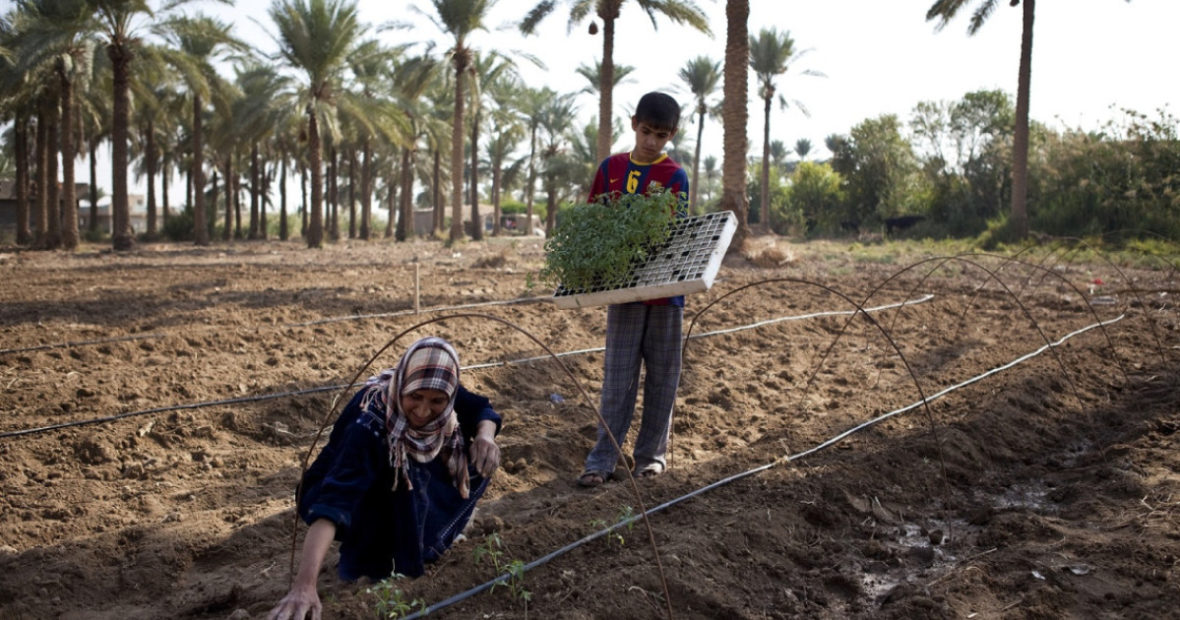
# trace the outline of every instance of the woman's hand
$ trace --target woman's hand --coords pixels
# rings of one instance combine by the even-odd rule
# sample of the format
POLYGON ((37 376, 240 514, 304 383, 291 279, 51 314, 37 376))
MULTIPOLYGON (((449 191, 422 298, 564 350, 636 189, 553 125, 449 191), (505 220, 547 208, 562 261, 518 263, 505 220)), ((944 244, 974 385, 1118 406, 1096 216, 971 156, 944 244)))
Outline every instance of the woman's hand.
POLYGON ((317 580, 323 559, 335 535, 336 527, 332 521, 322 518, 316 520, 309 529, 304 541, 299 571, 289 592, 267 616, 268 620, 303 620, 310 615, 311 620, 321 620, 322 605, 317 592, 317 580))
POLYGON ((322 606, 314 585, 307 587, 296 583, 289 592, 267 616, 268 620, 304 620, 310 614, 311 620, 321 620, 322 606))
POLYGON ((485 420, 480 424, 470 447, 470 460, 480 475, 486 478, 491 476, 494 471, 498 468, 500 460, 500 449, 494 440, 495 432, 495 423, 485 420))

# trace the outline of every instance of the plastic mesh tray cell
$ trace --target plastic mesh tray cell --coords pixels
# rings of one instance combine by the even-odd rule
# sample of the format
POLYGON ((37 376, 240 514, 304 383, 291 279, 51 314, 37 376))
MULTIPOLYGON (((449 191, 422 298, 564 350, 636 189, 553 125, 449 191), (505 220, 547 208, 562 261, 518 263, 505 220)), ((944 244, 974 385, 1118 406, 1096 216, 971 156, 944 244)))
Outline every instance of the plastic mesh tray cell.
POLYGON ((622 303, 677 296, 704 291, 711 287, 736 228, 736 218, 730 210, 674 220, 668 241, 645 261, 634 266, 628 276, 620 279, 621 285, 583 290, 569 290, 559 286, 554 295, 556 306, 570 308, 622 303))

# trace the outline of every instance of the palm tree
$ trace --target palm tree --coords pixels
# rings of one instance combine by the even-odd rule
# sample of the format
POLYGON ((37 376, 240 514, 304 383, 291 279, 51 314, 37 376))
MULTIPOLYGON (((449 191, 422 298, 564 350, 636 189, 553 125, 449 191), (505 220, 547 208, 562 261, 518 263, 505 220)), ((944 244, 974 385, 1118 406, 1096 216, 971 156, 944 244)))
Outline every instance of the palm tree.
MULTIPOLYGON (((454 70, 454 105, 452 119, 451 163, 452 187, 451 197, 452 219, 449 238, 451 244, 464 238, 462 219, 462 203, 465 97, 467 74, 473 70, 474 51, 468 44, 468 38, 476 31, 486 29, 483 22, 496 0, 430 0, 439 19, 430 18, 443 30, 454 37, 454 46, 447 52, 454 70)), ((477 229, 479 223, 473 222, 477 229)))
POLYGON ((472 77, 471 142, 470 146, 471 154, 470 184, 471 188, 471 211, 473 224, 473 240, 482 240, 483 228, 479 212, 478 179, 479 145, 479 137, 484 107, 484 94, 494 101, 496 91, 502 87, 501 81, 515 81, 517 76, 516 67, 512 60, 492 51, 488 54, 475 54, 472 66, 472 77))
POLYGON ((572 161, 580 163, 581 171, 573 174, 572 181, 576 183, 579 200, 587 198, 599 163, 595 161, 597 141, 597 122, 589 122, 580 129, 571 128, 567 135, 570 140, 569 156, 572 161))
POLYGON ((442 165, 443 150, 453 144, 454 138, 453 126, 454 90, 450 71, 443 71, 439 79, 434 81, 428 91, 424 94, 429 103, 431 122, 427 124, 427 141, 431 156, 430 166, 431 190, 430 202, 433 208, 432 235, 436 238, 442 238, 446 218, 447 198, 445 194, 445 184, 450 182, 451 167, 442 165))
MULTIPOLYGON (((615 68, 613 59, 615 24, 625 0, 568 0, 570 7, 568 27, 571 31, 573 26, 589 16, 592 9, 603 26, 603 42, 599 92, 599 113, 597 159, 601 161, 609 156, 613 142, 612 101, 615 68)), ((704 33, 711 35, 705 13, 691 0, 636 0, 637 4, 646 12, 654 28, 658 27, 657 14, 663 15, 676 24, 686 24, 704 33)), ((556 0, 540 0, 521 22, 519 28, 526 35, 533 33, 540 22, 552 12, 556 5, 556 0)), ((592 23, 589 31, 593 36, 597 31, 597 25, 592 23)))
POLYGON ((99 192, 97 174, 98 146, 109 138, 113 118, 111 98, 99 94, 112 92, 112 73, 108 64, 110 59, 104 54, 96 54, 88 83, 89 88, 86 96, 79 97, 78 108, 81 113, 80 130, 88 155, 89 188, 90 214, 88 218, 88 230, 93 235, 98 234, 98 208, 99 192))
POLYGON ((711 201, 716 176, 718 172, 717 167, 717 157, 710 155, 705 158, 703 163, 705 171, 705 188, 707 190, 705 201, 711 201))
POLYGON ((306 82, 300 86, 299 97, 306 114, 311 193, 311 200, 307 238, 308 247, 317 248, 323 245, 323 180, 320 123, 330 121, 334 95, 339 86, 339 74, 345 68, 350 52, 365 30, 358 18, 356 2, 348 0, 276 0, 268 11, 278 30, 279 55, 293 68, 305 74, 306 82))
POLYGON ((204 102, 211 99, 221 114, 229 115, 229 99, 226 94, 230 87, 218 74, 212 63, 224 52, 246 52, 247 46, 230 34, 231 26, 217 19, 205 16, 190 17, 183 16, 164 21, 156 30, 171 45, 157 48, 163 61, 176 68, 187 85, 192 104, 191 149, 191 177, 194 190, 193 212, 194 218, 194 237, 196 245, 208 245, 210 241, 205 199, 204 155, 202 143, 204 136, 202 122, 205 111, 204 102))
MULTIPOLYGON (((1023 0, 1021 50, 1019 65, 1015 124, 1013 142, 1011 209, 1010 219, 1013 231, 1020 240, 1028 235, 1027 195, 1031 61, 1035 0, 1023 0)), ((926 13, 926 21, 938 19, 937 31, 946 26, 968 0, 935 0, 926 13)), ((978 5, 970 21, 967 34, 974 35, 992 14, 997 5, 997 0, 978 0, 978 5)), ((1021 5, 1021 0, 1010 0, 1009 6, 1021 5)))
POLYGON ((138 129, 136 136, 141 143, 137 148, 141 154, 140 165, 136 172, 146 177, 147 235, 152 238, 158 231, 156 193, 155 188, 156 175, 160 170, 161 144, 164 140, 164 134, 171 129, 169 120, 160 121, 170 115, 164 114, 164 101, 171 101, 181 98, 167 78, 157 74, 152 81, 156 85, 150 89, 146 88, 137 97, 131 120, 138 129))
POLYGON ((497 81, 496 87, 490 90, 493 105, 489 117, 491 136, 485 148, 488 166, 491 170, 492 180, 490 197, 493 210, 493 236, 499 236, 501 232, 501 194, 504 169, 511 155, 516 149, 519 142, 524 136, 524 127, 514 108, 516 95, 523 87, 516 76, 509 76, 497 81))
POLYGON ((795 153, 799 156, 800 160, 805 160, 812 148, 811 140, 805 138, 801 138, 796 141, 794 149, 795 153))
POLYGON ((784 143, 780 140, 772 140, 770 144, 769 157, 774 166, 780 169, 782 168, 788 154, 788 151, 784 143))
MULTIPOLYGON (((30 19, 21 35, 21 44, 15 55, 31 66, 40 64, 50 67, 56 79, 60 113, 59 139, 61 156, 62 190, 60 197, 60 211, 55 211, 51 220, 60 225, 59 234, 50 243, 74 250, 79 243, 77 201, 75 185, 75 164, 78 153, 75 142, 75 81, 89 78, 95 42, 85 35, 92 26, 90 5, 84 0, 28 0, 21 5, 30 19)), ((58 203, 50 207, 59 210, 58 203)))
MULTIPOLYGON (((299 130, 292 121, 296 108, 296 96, 290 80, 265 63, 247 60, 237 66, 235 85, 240 94, 233 100, 228 118, 229 123, 223 124, 216 133, 220 144, 213 151, 220 153, 232 152, 236 143, 247 143, 251 145, 251 155, 254 159, 263 145, 274 146, 274 157, 279 159, 285 173, 285 164, 291 156, 292 144, 284 130, 295 136, 299 130)), ((263 217, 265 210, 264 185, 257 170, 259 163, 253 163, 253 174, 249 238, 265 237, 266 232, 263 217)), ((285 239, 286 208, 280 214, 280 237, 285 239)), ((280 191, 285 190, 285 177, 279 180, 280 191)), ((226 173, 227 179, 231 171, 227 167, 226 173)))
MULTIPOLYGON (((146 0, 87 0, 93 7, 100 24, 100 31, 106 39, 106 51, 111 62, 113 95, 111 133, 112 196, 111 201, 112 231, 112 246, 117 251, 130 250, 134 244, 130 221, 127 178, 129 163, 128 141, 130 104, 129 91, 132 64, 137 49, 143 45, 135 30, 135 25, 140 18, 161 17, 150 8, 146 0)), ((189 0, 172 0, 164 5, 166 10, 175 9, 189 0)))
MULTIPOLYGON (((581 93, 591 94, 597 97, 600 96, 602 84, 602 74, 603 66, 601 60, 596 59, 593 66, 585 64, 579 65, 575 71, 586 79, 588 84, 579 91, 581 93)), ((627 81, 626 78, 635 71, 636 67, 629 65, 616 65, 614 68, 613 81, 613 87, 617 87, 621 84, 627 81)))
MULTIPOLYGON (((279 160, 278 186, 280 194, 279 227, 279 239, 286 242, 290 237, 290 229, 287 186, 290 165, 302 168, 299 157, 302 152, 298 140, 302 122, 294 106, 281 104, 274 107, 277 118, 274 123, 274 141, 275 155, 279 160)), ((289 98, 294 94, 285 83, 278 89, 283 97, 289 98)))
POLYGON ((525 235, 530 237, 533 233, 532 225, 533 219, 537 172, 537 144, 541 116, 548 103, 558 95, 546 86, 539 89, 526 87, 521 91, 517 100, 517 110, 525 123, 529 139, 529 149, 524 201, 526 206, 526 220, 525 235))
POLYGON ((569 119, 576 117, 577 109, 573 100, 574 95, 570 93, 550 98, 542 110, 538 120, 543 139, 542 150, 545 167, 544 173, 547 202, 546 235, 551 237, 556 225, 556 215, 558 200, 559 182, 569 167, 564 154, 563 146, 567 141, 566 132, 569 127, 569 119))
MULTIPOLYGON (((167 84, 158 99, 158 110, 152 121, 158 133, 154 136, 153 145, 159 153, 161 190, 160 213, 165 226, 171 216, 169 185, 172 177, 174 168, 180 166, 180 162, 185 161, 186 145, 190 144, 191 140, 184 130, 185 122, 191 114, 191 107, 179 91, 179 85, 167 84)), ((143 101, 141 96, 137 105, 143 101)))
POLYGON ((50 250, 61 246, 61 215, 58 206, 57 161, 57 136, 60 95, 57 87, 55 53, 44 54, 44 37, 35 36, 39 23, 42 30, 51 26, 45 20, 39 19, 33 10, 13 12, 12 34, 15 44, 10 58, 15 65, 7 78, 14 90, 8 97, 13 100, 20 111, 26 114, 26 122, 34 120, 33 127, 29 128, 29 135, 32 139, 32 160, 29 183, 36 189, 35 200, 29 211, 33 227, 32 241, 37 248, 50 250))
MULTIPOLYGON (((372 194, 374 189, 374 143, 391 144, 394 149, 410 142, 413 130, 410 115, 402 109, 402 102, 398 100, 395 86, 387 77, 387 70, 397 62, 404 50, 404 46, 390 48, 369 40, 358 47, 348 60, 355 80, 356 90, 343 100, 343 107, 354 129, 362 159, 359 185, 361 208, 360 238, 370 239, 372 194)), ((397 151, 391 149, 390 156, 397 151)))
POLYGON ((722 108, 723 130, 722 193, 719 210, 732 210, 738 222, 730 248, 739 252, 750 233, 748 222, 748 205, 746 195, 746 156, 748 148, 746 129, 748 118, 747 104, 748 70, 750 52, 748 32, 749 0, 726 0, 726 47, 723 74, 723 99, 722 108))
MULTIPOLYGON (((750 65, 756 74, 759 82, 759 92, 764 102, 763 152, 761 172, 761 213, 760 224, 768 233, 771 229, 770 224, 769 193, 770 137, 770 111, 776 92, 775 77, 787 72, 795 60, 805 54, 807 50, 799 51, 795 48, 795 42, 788 32, 779 32, 773 28, 763 28, 757 37, 750 36, 750 65)), ((793 101, 804 114, 809 116, 807 109, 797 101, 793 101)), ((787 100, 779 94, 780 107, 787 108, 787 100)), ((802 72, 806 75, 821 75, 809 70, 802 72)))
POLYGON ((14 51, 22 38, 22 13, 13 11, 0 20, 0 46, 4 46, 4 53, 0 55, 0 120, 13 123, 10 137, 13 147, 15 163, 16 225, 16 241, 18 245, 28 245, 35 241, 30 227, 32 211, 30 197, 32 183, 29 150, 32 131, 31 122, 34 113, 39 80, 30 79, 30 69, 21 65, 14 51))
POLYGON ((701 147, 705 117, 710 108, 708 99, 716 89, 721 79, 720 62, 712 60, 705 56, 698 56, 686 63, 679 72, 679 76, 688 86, 695 100, 695 111, 697 115, 698 129, 690 188, 690 196, 689 209, 691 213, 696 213, 699 191, 697 187, 700 169, 701 147))
POLYGON ((395 237, 396 241, 406 241, 414 236, 412 192, 418 141, 422 139, 428 141, 441 130, 424 95, 432 88, 437 88, 442 74, 441 62, 429 55, 420 55, 390 63, 387 67, 387 81, 391 87, 393 97, 400 107, 407 120, 407 137, 400 149, 400 178, 390 179, 389 186, 400 188, 400 203, 391 207, 389 215, 389 226, 393 224, 396 209, 398 222, 395 237))

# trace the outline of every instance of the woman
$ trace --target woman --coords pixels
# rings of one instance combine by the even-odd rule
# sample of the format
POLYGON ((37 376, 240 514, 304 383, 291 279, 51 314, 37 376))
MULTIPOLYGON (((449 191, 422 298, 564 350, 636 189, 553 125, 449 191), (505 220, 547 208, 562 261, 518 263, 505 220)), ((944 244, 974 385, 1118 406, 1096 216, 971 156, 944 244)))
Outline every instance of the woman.
POLYGON ((424 564, 436 560, 464 528, 499 463, 500 451, 495 442, 502 421, 485 397, 469 392, 459 385, 459 358, 449 342, 430 336, 411 344, 396 367, 370 379, 339 416, 325 448, 305 473, 297 493, 299 514, 310 526, 304 542, 298 573, 290 591, 270 613, 271 620, 303 619, 308 612, 320 619, 321 606, 316 587, 318 574, 332 539, 340 540, 339 578, 350 582, 363 576, 380 581, 395 572, 415 577, 424 573, 424 564))

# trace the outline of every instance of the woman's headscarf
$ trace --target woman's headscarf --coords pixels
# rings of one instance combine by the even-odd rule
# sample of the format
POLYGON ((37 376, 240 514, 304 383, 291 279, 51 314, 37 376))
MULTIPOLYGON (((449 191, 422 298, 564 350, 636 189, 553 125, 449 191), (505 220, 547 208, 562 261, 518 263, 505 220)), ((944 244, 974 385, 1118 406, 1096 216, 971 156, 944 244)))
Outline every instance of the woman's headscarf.
POLYGON ((407 457, 421 463, 429 462, 438 456, 444 446, 449 447, 448 469, 455 485, 464 499, 469 495, 469 480, 465 444, 454 409, 459 383, 459 365, 458 356, 453 347, 440 337, 426 337, 412 344, 403 355, 397 366, 369 379, 366 384, 370 389, 362 401, 362 408, 376 404, 379 411, 384 409, 388 438, 390 462, 395 471, 393 489, 397 488, 399 480, 405 480, 408 490, 413 488, 408 473, 409 464, 407 457), (401 396, 422 389, 434 389, 445 393, 449 398, 443 412, 421 428, 412 428, 401 404, 401 396))

